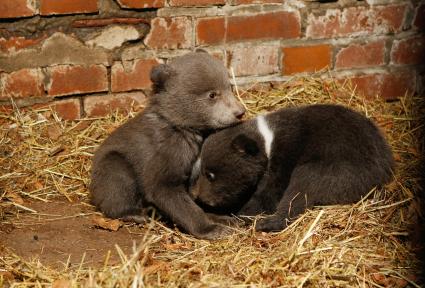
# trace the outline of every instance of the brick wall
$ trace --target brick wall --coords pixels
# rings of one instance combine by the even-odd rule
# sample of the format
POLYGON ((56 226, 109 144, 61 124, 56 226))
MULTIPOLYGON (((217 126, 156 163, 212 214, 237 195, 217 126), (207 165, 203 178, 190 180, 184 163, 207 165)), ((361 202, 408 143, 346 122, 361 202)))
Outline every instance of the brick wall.
POLYGON ((350 79, 365 96, 380 96, 391 99, 423 89, 425 44, 425 2, 390 0, 342 0, 323 3, 312 1, 285 0, 25 0, 0 0, 0 105, 10 106, 12 97, 17 106, 51 105, 63 119, 100 116, 117 108, 126 109, 133 103, 143 103, 150 87, 149 74, 151 67, 172 57, 186 53, 196 47, 203 47, 234 70, 239 86, 260 82, 274 83, 287 80, 294 76, 312 73, 324 73, 322 69, 329 68, 337 79, 350 79))

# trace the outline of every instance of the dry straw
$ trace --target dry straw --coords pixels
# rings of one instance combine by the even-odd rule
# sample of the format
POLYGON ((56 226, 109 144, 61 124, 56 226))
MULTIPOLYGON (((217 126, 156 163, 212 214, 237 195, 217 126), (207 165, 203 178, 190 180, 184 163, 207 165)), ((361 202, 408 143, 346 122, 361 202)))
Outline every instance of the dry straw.
MULTIPOLYGON (((351 107, 371 118, 381 127, 393 149, 398 164, 394 182, 383 189, 372 190, 367 198, 353 205, 318 207, 305 213, 281 233, 257 233, 249 228, 236 230, 233 236, 222 240, 210 242, 196 239, 154 220, 142 227, 127 226, 145 236, 136 244, 132 255, 127 255, 116 245, 121 261, 120 265, 109 265, 109 252, 102 268, 91 268, 84 265, 84 256, 80 264, 56 270, 45 267, 36 259, 29 260, 21 258, 18 251, 12 251, 6 247, 0 248, 0 286, 27 287, 45 287, 53 283, 59 287, 143 287, 147 286, 194 287, 417 287, 417 260, 408 233, 419 213, 415 197, 418 187, 420 153, 419 134, 421 128, 417 116, 424 113, 422 102, 410 95, 393 102, 360 98, 349 84, 315 78, 296 78, 273 89, 255 89, 239 93, 248 108, 249 116, 289 106, 319 103, 337 103, 351 107), (164 245, 171 242, 174 246, 164 245)), ((28 214, 43 220, 43 212, 26 207, 24 199, 47 202, 59 198, 65 201, 87 201, 87 187, 92 155, 95 149, 112 130, 135 115, 124 116, 116 113, 107 117, 68 122, 58 121, 57 116, 48 109, 21 111, 15 108, 11 113, 0 113, 0 190, 1 224, 22 227, 26 224, 18 215, 28 214)), ((91 212, 72 217, 87 217, 91 212)), ((61 214, 49 219, 53 222, 61 214)))

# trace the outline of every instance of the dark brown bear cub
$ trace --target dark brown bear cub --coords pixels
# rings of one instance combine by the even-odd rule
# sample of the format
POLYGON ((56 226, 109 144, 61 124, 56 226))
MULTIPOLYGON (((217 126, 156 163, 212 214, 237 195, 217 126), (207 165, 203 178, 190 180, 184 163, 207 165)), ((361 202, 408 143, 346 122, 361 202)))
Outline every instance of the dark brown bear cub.
POLYGON ((241 215, 255 215, 263 213, 272 215, 258 221, 255 230, 266 231, 280 231, 287 226, 286 220, 297 216, 307 208, 317 205, 348 204, 358 201, 374 187, 391 181, 394 163, 391 150, 375 125, 362 115, 341 106, 331 105, 313 105, 297 108, 283 109, 273 113, 259 117, 219 132, 209 137, 205 142, 202 149, 200 178, 192 190, 194 197, 212 211, 224 213, 233 213, 241 215))
POLYGON ((183 229, 197 237, 210 239, 219 237, 228 230, 208 216, 192 199, 187 190, 193 165, 198 158, 204 138, 211 129, 221 128, 237 123, 244 113, 244 109, 234 97, 225 67, 217 60, 205 52, 195 52, 173 59, 169 65, 162 64, 154 68, 151 72, 154 94, 143 112, 114 131, 97 150, 93 160, 91 184, 90 186, 92 203, 108 217, 129 219, 142 222, 144 218, 143 209, 149 205, 153 205, 183 229))

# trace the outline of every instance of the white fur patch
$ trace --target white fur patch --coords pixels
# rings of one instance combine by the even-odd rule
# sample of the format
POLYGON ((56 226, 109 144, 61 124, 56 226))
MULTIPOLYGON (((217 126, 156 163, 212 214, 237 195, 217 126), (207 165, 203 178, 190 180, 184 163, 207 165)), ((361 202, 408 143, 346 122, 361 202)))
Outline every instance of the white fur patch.
POLYGON ((196 173, 197 174, 199 174, 200 169, 201 165, 201 159, 199 156, 194 164, 193 169, 196 173))
POLYGON ((263 137, 264 141, 265 151, 268 158, 270 158, 271 152, 272 143, 274 138, 274 134, 272 130, 270 129, 264 116, 263 117, 262 115, 257 117, 257 126, 260 133, 263 137))
POLYGON ((192 170, 190 178, 190 185, 192 185, 196 182, 199 177, 201 169, 201 159, 199 156, 198 158, 194 164, 192 168, 192 170))

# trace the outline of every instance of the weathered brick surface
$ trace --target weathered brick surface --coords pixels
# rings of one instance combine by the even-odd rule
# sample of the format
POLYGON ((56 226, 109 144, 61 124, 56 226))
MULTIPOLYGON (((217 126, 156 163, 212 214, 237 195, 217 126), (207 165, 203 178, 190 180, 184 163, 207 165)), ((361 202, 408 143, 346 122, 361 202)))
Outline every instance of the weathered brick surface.
POLYGON ((117 0, 117 1, 121 7, 126 8, 133 9, 152 8, 157 8, 164 7, 165 3, 165 0, 117 0))
POLYGON ((138 60, 132 62, 134 63, 126 63, 125 68, 122 63, 116 63, 112 66, 111 81, 111 88, 112 92, 119 92, 137 90, 143 89, 150 88, 151 84, 150 77, 150 72, 153 67, 159 63, 156 59, 140 59, 138 60))
POLYGON ((25 0, 1 0, 0 3, 0 18, 15 18, 32 16, 36 14, 36 10, 35 5, 31 1, 25 0))
POLYGON ((44 75, 40 69, 23 69, 9 74, 3 73, 0 74, 0 99, 7 99, 11 97, 17 98, 42 96, 45 95, 43 84, 44 75))
POLYGON ((57 14, 64 14, 87 13, 91 13, 98 12, 98 0, 60 0, 62 1, 54 0, 40 0, 40 14, 44 15, 57 14))
POLYGON ((53 110, 54 110, 61 119, 68 120, 72 120, 80 118, 81 113, 81 109, 80 100, 78 99, 66 99, 64 100, 59 100, 55 101, 53 105, 51 105, 53 110))
POLYGON ((253 4, 259 4, 276 3, 282 3, 282 0, 230 0, 229 2, 233 5, 253 4))
POLYGON ((343 36, 357 36, 371 34, 384 34, 398 32, 401 30, 405 15, 406 7, 405 3, 400 5, 380 6, 366 7, 362 6, 345 8, 342 11, 338 9, 330 9, 326 10, 326 14, 317 16, 310 14, 307 20, 307 25, 306 36, 312 38, 327 38, 343 36))
POLYGON ((336 56, 335 68, 354 68, 375 66, 379 66, 385 64, 385 43, 384 39, 379 41, 373 42, 365 44, 353 44, 341 49, 336 56))
POLYGON ((50 79, 47 87, 48 95, 55 96, 67 95, 82 94, 86 93, 108 91, 108 86, 107 71, 105 66, 101 65, 82 66, 61 65, 47 68, 50 79))
POLYGON ((170 0, 170 2, 169 2, 171 6, 204 6, 221 4, 221 5, 225 4, 225 1, 223 0, 170 0))
POLYGON ((88 47, 84 45, 80 41, 73 37, 60 33, 55 33, 42 42, 40 49, 33 48, 29 49, 22 49, 14 53, 9 54, 8 57, 0 57, 0 69, 10 72, 26 68, 35 68, 42 67, 65 64, 85 65, 96 64, 108 64, 109 58, 105 51, 88 47))
POLYGON ((271 46, 258 46, 256 47, 247 47, 235 48, 228 51, 229 67, 233 67, 236 76, 257 75, 263 75, 275 73, 279 71, 279 58, 278 53, 279 48, 271 46))
POLYGON ((213 18, 202 18, 197 20, 196 26, 197 44, 203 45, 204 44, 208 44, 212 45, 224 43, 225 39, 225 17, 215 17, 213 18))
POLYGON ((282 72, 284 75, 288 75, 305 72, 313 72, 318 71, 326 67, 331 67, 331 49, 330 45, 314 45, 316 46, 292 47, 287 47, 282 49, 283 55, 283 68, 282 72))
POLYGON ((414 37, 407 39, 399 40, 395 40, 393 44, 391 55, 391 59, 392 63, 397 64, 425 64, 425 40, 424 36, 417 36, 419 37, 414 37))
POLYGON ((297 38, 300 36, 301 30, 300 21, 297 13, 282 11, 281 12, 258 14, 260 15, 240 16, 233 16, 228 18, 226 30, 227 30, 226 40, 227 42, 243 40, 262 39, 280 39, 297 38))
POLYGON ((129 25, 125 26, 111 26, 105 29, 99 34, 95 37, 86 42, 89 46, 101 47, 112 50, 113 49, 122 46, 125 42, 139 39, 141 36, 137 29, 132 26, 129 25))
POLYGON ((222 17, 207 18, 199 19, 196 24, 197 28, 197 44, 219 44, 225 42, 231 42, 243 40, 278 39, 296 38, 300 36, 301 30, 300 22, 297 13, 292 12, 280 11, 282 12, 266 13, 256 15, 236 16, 231 16, 226 19, 222 17))
POLYGON ((224 65, 226 65, 225 62, 226 64, 225 52, 224 50, 220 50, 216 51, 212 50, 214 51, 207 51, 210 55, 223 62, 224 65))
POLYGON ((85 97, 84 102, 84 109, 86 116, 90 117, 103 116, 118 110, 121 112, 128 112, 132 104, 138 105, 142 105, 145 103, 146 99, 145 95, 141 92, 137 92, 133 93, 129 93, 106 95, 85 97))
POLYGON ((4 38, 0 38, 0 52, 15 52, 21 49, 30 47, 35 45, 39 43, 47 37, 45 36, 44 36, 36 38, 27 38, 20 36, 16 37, 4 38))
POLYGON ((148 35, 146 36, 145 43, 148 47, 156 49, 166 49, 189 48, 192 44, 192 23, 190 19, 186 17, 182 17, 168 18, 159 17, 152 20, 151 25, 151 29, 148 35))
POLYGON ((80 28, 95 27, 102 27, 114 24, 136 25, 144 23, 145 24, 150 24, 150 20, 148 19, 143 18, 125 17, 117 17, 113 18, 91 19, 82 19, 74 20, 72 23, 72 27, 80 28))
POLYGON ((415 74, 410 71, 402 71, 397 73, 387 74, 376 74, 359 76, 355 76, 348 78, 355 87, 358 92, 367 97, 371 98, 379 96, 385 99, 395 99, 404 96, 406 92, 411 94, 415 89, 415 74))
POLYGON ((303 3, 298 1, 266 0, 4 0, 0 0, 0 20, 6 18, 0 26, 0 98, 4 104, 12 95, 19 106, 29 106, 37 104, 52 105, 65 120, 87 115, 103 115, 117 108, 125 110, 133 100, 144 100, 141 90, 150 89, 149 72, 154 65, 201 46, 234 70, 239 84, 250 88, 253 82, 284 81, 291 75, 315 72, 329 66, 336 78, 351 77, 359 90, 369 97, 379 94, 386 98, 398 97, 406 91, 423 90, 425 78, 421 64, 425 64, 425 39, 422 34, 425 29, 425 1, 368 0, 364 1, 347 0, 332 4, 303 3), (70 96, 57 102, 56 96, 70 96), (99 97, 99 92, 107 92, 99 97))

